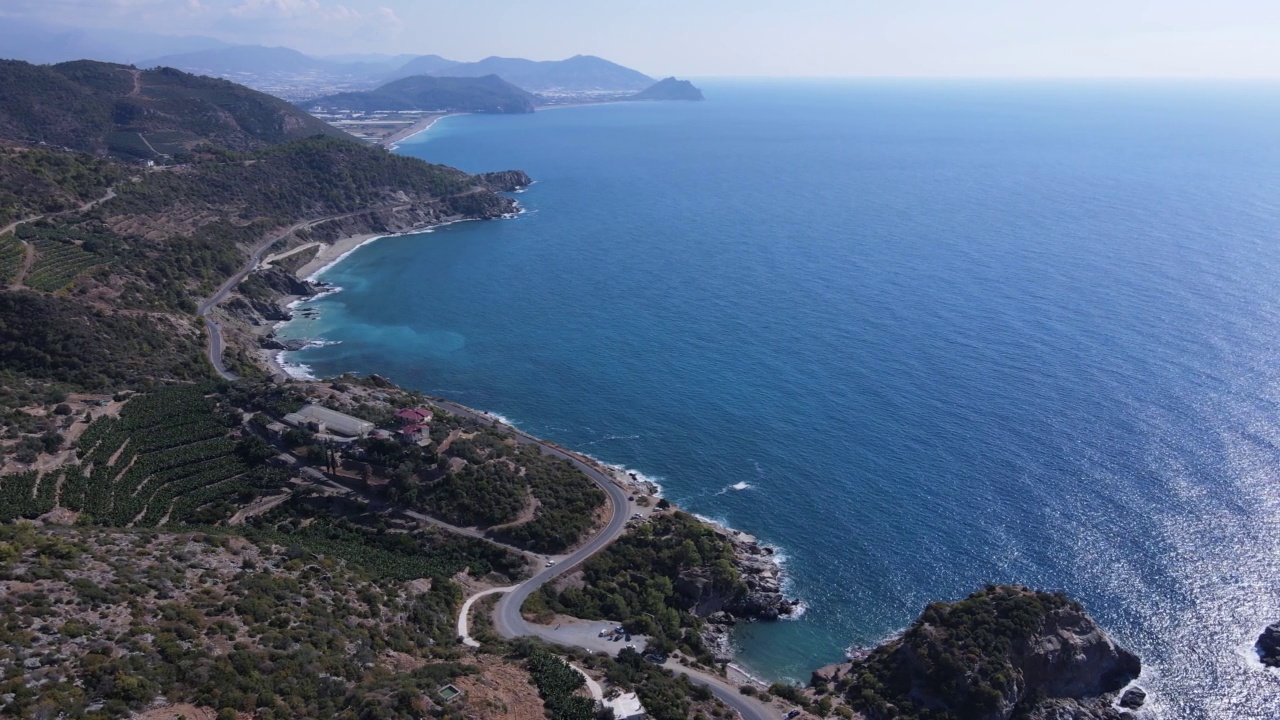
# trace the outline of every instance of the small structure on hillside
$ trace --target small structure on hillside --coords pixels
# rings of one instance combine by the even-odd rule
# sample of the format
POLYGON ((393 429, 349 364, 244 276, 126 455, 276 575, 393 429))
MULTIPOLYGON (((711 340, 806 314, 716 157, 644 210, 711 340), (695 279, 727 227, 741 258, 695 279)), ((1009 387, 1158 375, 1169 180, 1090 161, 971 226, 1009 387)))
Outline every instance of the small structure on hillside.
POLYGON ((288 428, 285 424, 278 422, 272 422, 265 425, 265 430, 272 441, 280 441, 288 430, 288 428))
POLYGON ((295 413, 290 413, 283 418, 285 423, 301 428, 305 428, 317 433, 337 435, 354 438, 365 438, 374 428, 373 423, 318 405, 307 405, 295 413))
POLYGON ((462 691, 452 684, 448 684, 438 689, 437 694, 444 703, 448 704, 461 697, 462 691))
POLYGON ((612 710, 615 720, 641 720, 646 717, 646 712, 636 693, 630 692, 621 694, 604 702, 604 706, 612 710))

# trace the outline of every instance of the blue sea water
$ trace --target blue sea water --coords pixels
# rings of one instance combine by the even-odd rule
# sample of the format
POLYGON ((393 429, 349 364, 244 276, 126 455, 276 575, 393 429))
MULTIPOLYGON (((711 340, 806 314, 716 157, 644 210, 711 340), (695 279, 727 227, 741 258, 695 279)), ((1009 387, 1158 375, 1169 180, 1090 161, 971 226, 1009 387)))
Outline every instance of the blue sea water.
POLYGON ((1275 718, 1280 678, 1261 668, 1250 648, 1259 630, 1280 614, 1280 89, 1263 84, 903 82, 711 82, 706 103, 623 104, 446 120, 399 151, 472 171, 524 168, 538 182, 518 198, 527 212, 514 220, 459 224, 427 234, 384 239, 362 248, 323 276, 344 290, 315 302, 320 318, 291 323, 286 332, 340 343, 290 355, 319 375, 378 372, 409 386, 502 414, 525 429, 653 477, 683 507, 757 535, 783 551, 792 590, 809 608, 799 620, 745 627, 739 634, 743 663, 769 678, 807 679, 810 670, 901 630, 929 601, 962 597, 990 580, 1061 589, 1080 599, 1110 632, 1142 655, 1153 715, 1164 718, 1275 718))

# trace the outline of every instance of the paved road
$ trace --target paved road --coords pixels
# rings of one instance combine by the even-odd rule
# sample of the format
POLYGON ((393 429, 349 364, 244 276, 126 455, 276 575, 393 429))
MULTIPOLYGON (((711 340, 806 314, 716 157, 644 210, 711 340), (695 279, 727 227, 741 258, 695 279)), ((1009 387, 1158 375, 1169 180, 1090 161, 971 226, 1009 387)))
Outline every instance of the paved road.
POLYGON ((259 243, 254 249, 249 258, 239 272, 227 280, 212 296, 199 306, 197 314, 203 318, 208 333, 207 354, 211 363, 220 376, 232 382, 239 377, 225 368, 222 358, 225 345, 220 324, 209 316, 212 310, 225 299, 230 292, 259 265, 265 252, 281 240, 303 229, 356 213, 351 213, 295 223, 286 230, 259 243))
MULTIPOLYGON (((533 636, 555 644, 570 645, 596 650, 590 638, 582 635, 584 628, 577 623, 560 631, 555 628, 531 624, 522 617, 520 609, 526 599, 547 582, 569 571, 606 547, 625 530, 629 510, 628 493, 601 472, 575 455, 512 427, 519 443, 538 445, 543 453, 568 460, 605 490, 612 504, 610 519, 605 528, 590 541, 549 568, 543 570, 513 589, 495 589, 482 594, 506 592, 496 605, 494 616, 494 628, 501 636, 509 638, 533 636)), ((723 702, 737 711, 744 720, 773 720, 778 713, 739 692, 736 686, 710 674, 692 670, 670 660, 664 667, 686 676, 696 684, 706 687, 723 702)), ((450 402, 436 401, 434 405, 450 412, 489 424, 494 418, 450 402)), ((589 636, 600 623, 583 622, 589 636)), ((464 620, 459 618, 459 635, 466 640, 464 620)), ((471 605, 466 604, 463 611, 464 617, 471 605)))
POLYGON ((470 610, 475 601, 494 594, 509 592, 517 588, 513 587, 494 588, 473 595, 464 602, 457 621, 457 635, 463 640, 463 644, 473 648, 480 647, 480 643, 469 636, 469 616, 470 610))

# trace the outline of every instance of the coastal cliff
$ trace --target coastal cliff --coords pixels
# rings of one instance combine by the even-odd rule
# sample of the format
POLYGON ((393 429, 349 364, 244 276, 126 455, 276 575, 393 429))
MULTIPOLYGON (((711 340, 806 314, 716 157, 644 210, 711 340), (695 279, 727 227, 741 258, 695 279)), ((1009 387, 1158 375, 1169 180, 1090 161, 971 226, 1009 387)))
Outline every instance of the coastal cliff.
POLYGON ((820 695, 830 692, 870 718, 953 718, 957 720, 1005 720, 1016 717, 1038 720, 1116 720, 1130 716, 1126 709, 1141 706, 1146 694, 1134 687, 1124 694, 1119 707, 1112 706, 1120 691, 1140 674, 1140 659, 1107 636, 1077 603, 1060 594, 1040 592, 1017 586, 991 586, 956 603, 932 603, 903 635, 872 650, 861 659, 814 672, 813 686, 820 695))

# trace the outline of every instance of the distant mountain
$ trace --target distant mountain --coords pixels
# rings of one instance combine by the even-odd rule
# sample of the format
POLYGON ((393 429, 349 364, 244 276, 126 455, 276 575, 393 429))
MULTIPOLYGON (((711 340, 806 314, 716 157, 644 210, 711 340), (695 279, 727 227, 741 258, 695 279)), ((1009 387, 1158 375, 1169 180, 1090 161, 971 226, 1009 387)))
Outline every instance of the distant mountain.
POLYGON ((356 53, 354 54, 340 54, 320 56, 319 59, 338 64, 352 64, 356 63, 387 66, 398 68, 419 56, 412 54, 389 55, 382 53, 356 53))
POLYGON ((388 110, 440 110, 458 112, 497 113, 533 113, 536 97, 494 75, 476 78, 435 77, 426 75, 418 75, 394 81, 371 91, 340 93, 301 103, 304 107, 311 107, 363 111, 388 110))
POLYGON ((394 71, 390 77, 401 78, 415 75, 438 74, 449 68, 461 65, 461 63, 444 58, 438 55, 424 55, 412 59, 394 71))
MULTIPOLYGON (((438 76, 461 77, 477 77, 494 74, 506 81, 529 92, 540 93, 553 93, 560 92, 579 93, 619 91, 641 91, 653 84, 654 80, 640 72, 594 56, 579 55, 565 60, 555 61, 535 61, 517 58, 490 57, 475 63, 458 63, 429 73, 438 76)), ((402 68, 398 75, 404 74, 402 68)))
POLYGON ((191 72, 214 75, 245 73, 261 74, 274 73, 288 73, 292 74, 333 70, 338 64, 310 57, 290 48, 242 45, 159 57, 137 63, 141 67, 172 67, 191 72))
POLYGON ((43 67, 19 61, 0 61, 0 139, 24 142, 40 142, 92 153, 147 159, 163 154, 176 154, 204 142, 236 150, 247 151, 319 134, 347 138, 351 137, 280 99, 222 80, 195 76, 174 69, 138 70, 122 65, 90 61, 78 61, 43 67))
POLYGON ((69 27, 21 18, 6 17, 0 24, 0 58, 19 60, 40 64, 55 63, 89 58, 113 62, 134 63, 149 57, 230 47, 230 43, 208 37, 196 36, 169 36, 125 30, 99 30, 69 27))
POLYGON ((632 100, 664 100, 701 101, 705 99, 700 89, 687 80, 679 80, 674 77, 669 77, 628 98, 632 100))

